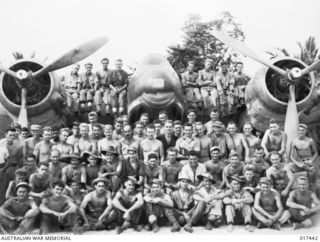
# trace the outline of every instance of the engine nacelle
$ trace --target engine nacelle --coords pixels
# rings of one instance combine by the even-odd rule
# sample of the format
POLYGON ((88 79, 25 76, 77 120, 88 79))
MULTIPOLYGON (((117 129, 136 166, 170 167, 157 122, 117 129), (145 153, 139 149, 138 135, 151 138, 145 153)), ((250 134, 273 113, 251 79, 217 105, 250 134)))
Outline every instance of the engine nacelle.
MULTIPOLYGON (((61 125, 65 122, 65 118, 58 113, 63 109, 64 96, 59 79, 52 71, 36 79, 32 79, 27 87, 27 107, 28 119, 30 124, 35 123, 42 125, 61 125)), ((0 102, 2 106, 0 113, 7 112, 3 116, 7 115, 11 118, 11 122, 17 122, 21 106, 21 89, 13 78, 5 73, 1 73, 0 78, 0 102)), ((44 66, 43 62, 33 59, 22 59, 17 61, 9 68, 15 72, 21 70, 35 72, 44 66)), ((9 125, 7 121, 5 126, 9 125)), ((2 126, 0 130, 4 130, 2 126)))
POLYGON ((186 105, 179 77, 165 57, 157 54, 148 54, 140 64, 129 83, 128 90, 128 113, 130 122, 133 123, 139 119, 141 113, 145 112, 149 113, 150 119, 151 120, 158 118, 159 111, 163 110, 167 110, 169 114, 173 115, 172 119, 182 119, 186 105))
MULTIPOLYGON (((289 85, 282 77, 271 69, 266 67, 264 67, 259 70, 249 82, 246 88, 245 98, 246 102, 247 110, 250 120, 255 128, 261 131, 265 131, 269 126, 270 119, 274 119, 279 121, 283 127, 285 118, 287 106, 289 98, 289 85)), ((310 74, 303 76, 296 87, 296 100, 298 112, 304 109, 309 103, 315 87, 314 75, 311 72, 310 74)), ((286 68, 290 69, 296 67, 302 69, 307 66, 299 60, 287 57, 283 57, 281 58, 276 58, 272 60, 273 64, 285 70, 286 68)))

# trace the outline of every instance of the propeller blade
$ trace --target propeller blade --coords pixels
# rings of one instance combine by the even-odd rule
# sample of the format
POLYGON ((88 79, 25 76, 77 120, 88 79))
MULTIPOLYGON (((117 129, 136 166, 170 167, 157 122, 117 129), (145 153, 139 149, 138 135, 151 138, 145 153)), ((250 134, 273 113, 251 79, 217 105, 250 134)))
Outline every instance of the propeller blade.
POLYGON ((16 73, 13 71, 5 67, 0 64, 0 71, 2 71, 11 76, 14 78, 17 78, 16 73))
POLYGON ((31 75, 35 78, 40 76, 44 74, 70 65, 76 63, 89 56, 95 52, 108 42, 108 37, 104 36, 103 37, 97 38, 81 45, 69 51, 51 63, 31 75))
POLYGON ((295 97, 295 87, 294 85, 290 85, 290 96, 287 108, 285 121, 285 125, 284 129, 287 136, 286 153, 286 154, 289 160, 289 158, 290 146, 293 139, 298 135, 297 131, 299 123, 299 119, 298 114, 295 97))
POLYGON ((310 72, 314 71, 318 69, 320 69, 320 60, 319 60, 315 62, 311 65, 305 68, 301 71, 301 75, 304 75, 309 73, 310 72))
POLYGON ((274 65, 268 61, 262 58, 246 46, 244 43, 233 38, 228 36, 221 32, 216 30, 211 30, 212 34, 219 40, 235 50, 252 59, 272 69, 278 73, 284 76, 286 75, 286 72, 282 69, 274 65))
POLYGON ((27 88, 22 88, 21 91, 21 107, 18 119, 18 123, 23 127, 28 127, 28 123, 27 110, 26 95, 27 97, 27 88))

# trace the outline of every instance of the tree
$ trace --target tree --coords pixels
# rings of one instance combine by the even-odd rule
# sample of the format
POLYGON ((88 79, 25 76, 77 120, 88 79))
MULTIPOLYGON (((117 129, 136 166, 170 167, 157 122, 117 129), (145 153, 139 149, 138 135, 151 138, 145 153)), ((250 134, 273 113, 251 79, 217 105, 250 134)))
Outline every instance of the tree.
POLYGON ((214 20, 206 22, 202 20, 200 15, 189 15, 183 26, 182 30, 184 33, 182 38, 182 44, 173 45, 168 47, 168 51, 169 55, 168 59, 172 66, 178 73, 182 73, 184 71, 188 61, 194 60, 196 69, 203 69, 205 58, 211 58, 215 60, 217 65, 222 60, 226 61, 230 64, 236 61, 239 56, 239 54, 229 48, 219 41, 211 34, 210 30, 214 28, 225 32, 232 37, 240 40, 244 40, 244 34, 240 27, 240 24, 236 22, 233 16, 228 12, 223 12, 214 20))
POLYGON ((216 60, 216 65, 222 60, 226 61, 230 64, 236 61, 239 56, 239 54, 229 48, 219 41, 211 34, 210 30, 214 28, 225 32, 232 37, 240 40, 244 40, 244 34, 239 25, 234 18, 229 12, 223 12, 214 20, 208 21, 206 22, 202 20, 200 15, 189 15, 182 28, 183 33, 182 44, 172 45, 168 47, 168 51, 169 55, 168 59, 172 66, 178 73, 182 73, 184 71, 188 61, 194 60, 196 69, 198 70, 203 68, 205 59, 210 58, 216 60))

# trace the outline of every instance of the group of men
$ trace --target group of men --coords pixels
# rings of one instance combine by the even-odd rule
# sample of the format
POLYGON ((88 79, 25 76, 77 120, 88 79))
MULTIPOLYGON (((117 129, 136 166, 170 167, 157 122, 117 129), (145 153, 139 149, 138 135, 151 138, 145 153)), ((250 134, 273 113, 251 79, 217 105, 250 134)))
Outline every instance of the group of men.
POLYGON ((298 135, 292 142, 289 155, 285 160, 286 146, 286 135, 275 120, 270 120, 270 127, 265 133, 262 140, 253 134, 253 128, 251 122, 245 122, 241 133, 234 122, 230 122, 225 126, 219 119, 219 111, 213 108, 210 113, 210 121, 204 124, 197 121, 197 114, 195 110, 188 110, 187 122, 183 124, 179 120, 171 121, 166 111, 161 111, 158 119, 150 123, 148 113, 142 113, 140 119, 132 127, 128 122, 128 117, 124 115, 116 119, 113 125, 99 123, 97 112, 88 113, 88 123, 73 123, 72 128, 62 128, 58 130, 33 124, 29 138, 28 129, 14 123, 6 133, 6 137, 0 141, 0 189, 2 193, 0 204, 0 233, 5 234, 20 234, 29 233, 35 228, 40 228, 40 234, 46 234, 51 232, 72 230, 76 234, 81 234, 87 231, 108 230, 116 228, 118 234, 131 227, 137 231, 144 229, 156 232, 163 226, 171 226, 171 231, 176 232, 182 229, 192 234, 194 226, 204 226, 207 231, 226 223, 227 230, 231 232, 235 225, 243 225, 246 230, 253 232, 255 224, 258 228, 269 228, 280 230, 283 224, 292 224, 293 229, 312 226, 315 222, 320 206, 318 190, 319 186, 318 157, 317 148, 313 139, 307 136, 308 127, 301 123, 298 128, 298 135))
POLYGON ((67 106, 77 115, 81 111, 89 111, 93 110, 93 106, 97 113, 101 114, 101 108, 105 107, 104 113, 108 114, 113 113, 114 115, 123 114, 125 111, 125 105, 127 92, 126 92, 128 84, 128 73, 122 69, 123 63, 121 59, 117 59, 115 62, 116 69, 112 70, 108 69, 109 61, 108 57, 101 60, 102 69, 94 73, 93 70, 93 63, 86 63, 84 66, 85 70, 84 73, 79 74, 80 65, 76 64, 73 66, 71 72, 63 76, 61 80, 62 83, 66 92, 67 106))

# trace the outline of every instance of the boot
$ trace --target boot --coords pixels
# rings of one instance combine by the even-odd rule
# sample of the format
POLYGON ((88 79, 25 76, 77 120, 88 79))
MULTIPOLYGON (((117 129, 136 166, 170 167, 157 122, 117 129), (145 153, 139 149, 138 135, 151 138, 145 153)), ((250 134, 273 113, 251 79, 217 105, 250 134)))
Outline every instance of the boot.
POLYGON ((159 231, 160 229, 157 223, 158 222, 154 222, 152 225, 152 231, 155 233, 159 231))
POLYGON ((180 231, 181 228, 178 222, 174 216, 172 210, 167 208, 166 210, 165 208, 165 214, 170 223, 174 226, 171 228, 171 232, 175 232, 180 231))
POLYGON ((212 230, 213 228, 213 227, 212 223, 209 219, 205 227, 206 230, 212 230))
POLYGON ((191 223, 187 223, 184 227, 184 230, 190 233, 194 232, 193 231, 193 229, 191 223))

